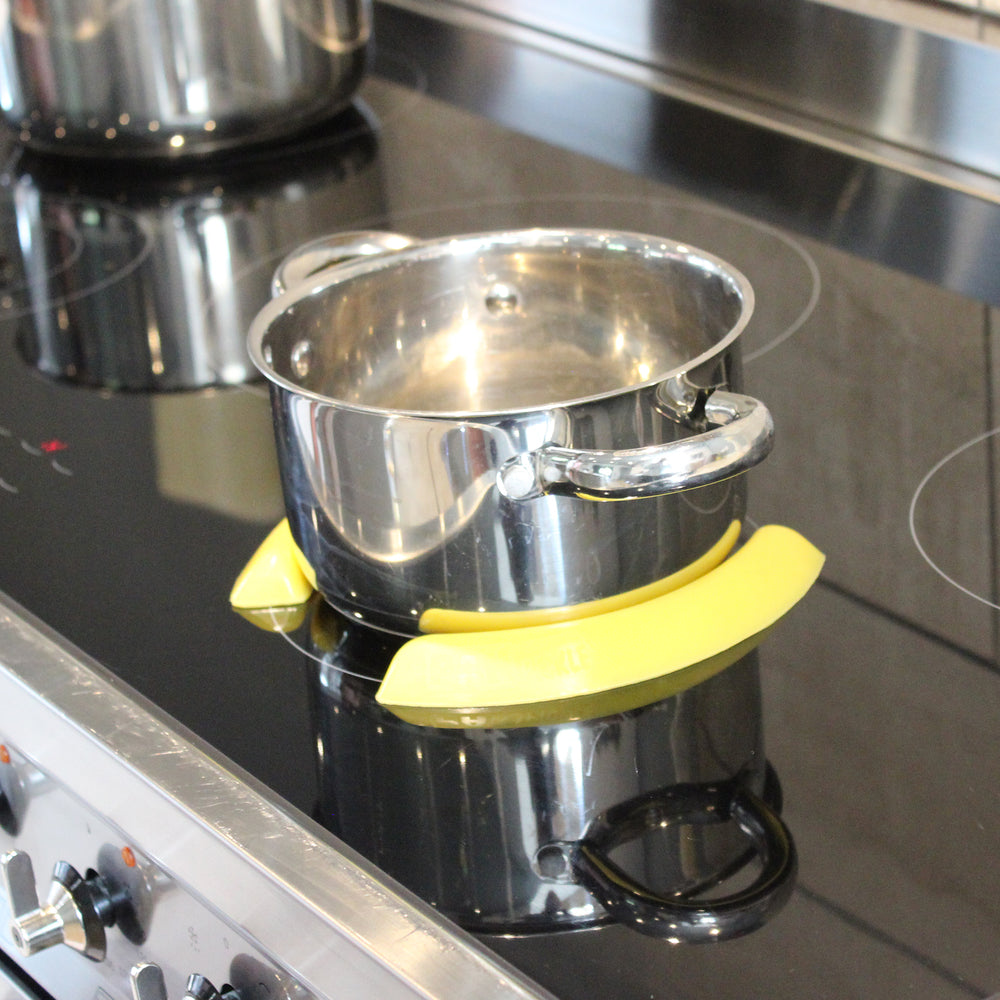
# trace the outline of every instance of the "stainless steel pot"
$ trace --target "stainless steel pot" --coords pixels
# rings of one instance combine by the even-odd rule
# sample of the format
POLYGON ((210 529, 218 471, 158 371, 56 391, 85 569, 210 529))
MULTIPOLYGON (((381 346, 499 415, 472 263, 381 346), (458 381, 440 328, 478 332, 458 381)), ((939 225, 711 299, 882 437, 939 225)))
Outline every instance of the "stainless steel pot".
POLYGON ((219 0, 196 0, 184 3, 159 0, 10 0, 9 12, 0 23, 0 109, 6 122, 34 147, 77 154, 171 156, 213 151, 253 140, 275 138, 334 114, 345 106, 363 75, 370 24, 370 0, 283 0, 256 4, 219 0))
POLYGON ((577 929, 614 920, 647 935, 694 943, 730 938, 755 930, 782 907, 793 887, 796 868, 794 843, 778 814, 780 794, 764 759, 758 665, 754 652, 717 675, 685 691, 637 710, 588 720, 509 729, 438 729, 406 724, 374 701, 377 683, 360 677, 383 668, 399 640, 335 621, 333 613, 322 605, 312 623, 313 649, 321 663, 312 673, 321 820, 345 841, 455 921, 471 930, 506 934, 577 929))
POLYGON ((270 380, 285 501, 293 536, 316 574, 318 588, 336 608, 385 629, 413 635, 425 612, 549 612, 555 615, 651 585, 702 556, 744 512, 743 472, 765 457, 772 443, 771 418, 762 403, 739 394, 738 338, 753 309, 753 293, 742 275, 710 254, 657 237, 604 231, 535 229, 438 239, 332 266, 305 280, 266 306, 251 325, 250 358, 270 380))

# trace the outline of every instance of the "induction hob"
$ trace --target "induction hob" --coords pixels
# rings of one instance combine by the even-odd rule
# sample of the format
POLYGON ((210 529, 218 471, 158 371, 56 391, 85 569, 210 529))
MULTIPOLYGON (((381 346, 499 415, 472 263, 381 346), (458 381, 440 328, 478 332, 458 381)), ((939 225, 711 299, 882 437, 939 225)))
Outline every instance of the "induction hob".
POLYGON ((421 237, 534 225, 608 227, 657 233, 707 249, 743 270, 755 287, 758 309, 744 339, 745 386, 771 408, 777 428, 776 450, 749 478, 749 521, 794 526, 827 554, 820 583, 760 649, 765 746, 784 789, 784 815, 799 848, 799 875, 790 902, 764 929, 729 943, 677 948, 614 925, 575 933, 482 937, 488 947, 558 996, 684 997, 986 997, 1000 990, 1000 797, 996 428, 999 208, 992 203, 685 105, 515 43, 381 6, 373 70, 349 115, 284 147, 179 173, 80 170, 4 147, 0 308, 0 589, 307 817, 316 812, 319 766, 310 696, 317 668, 301 635, 279 636, 256 629, 228 607, 230 584, 282 511, 266 390, 243 363, 241 339, 283 254, 305 240, 338 229, 385 228, 421 237))

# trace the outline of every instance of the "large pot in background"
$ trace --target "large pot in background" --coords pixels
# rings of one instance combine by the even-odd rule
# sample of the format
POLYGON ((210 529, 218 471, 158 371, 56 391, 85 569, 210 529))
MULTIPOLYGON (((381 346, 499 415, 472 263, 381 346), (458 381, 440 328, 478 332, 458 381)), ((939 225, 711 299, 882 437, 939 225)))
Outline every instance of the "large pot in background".
POLYGON ((374 700, 378 677, 400 640, 341 620, 323 604, 312 622, 313 651, 321 663, 310 667, 318 755, 319 819, 342 839, 460 925, 475 931, 508 934, 579 929, 615 920, 647 935, 693 943, 724 939, 754 931, 779 910, 793 888, 796 866, 794 844, 778 815, 780 792, 764 757, 758 663, 754 652, 710 679, 648 706, 592 719, 510 729, 439 729, 405 723, 374 700))
POLYGON ((662 580, 705 554, 745 512, 742 473, 768 454, 772 425, 764 405, 739 393, 738 339, 753 309, 753 293, 742 275, 710 254, 657 237, 607 231, 535 229, 438 239, 336 265, 300 282, 263 309, 250 329, 250 357, 271 381, 279 460, 292 535, 315 572, 318 588, 334 606, 373 625, 402 634, 416 633, 429 612, 462 613, 443 627, 463 630, 484 613, 587 611, 662 580))
POLYGON ((40 149, 77 154, 171 157, 207 152, 286 135, 344 108, 363 76, 370 25, 370 0, 281 0, 256 4, 217 0, 180 3, 162 0, 9 0, 9 10, 0 23, 0 71, 3 117, 25 142, 40 149))

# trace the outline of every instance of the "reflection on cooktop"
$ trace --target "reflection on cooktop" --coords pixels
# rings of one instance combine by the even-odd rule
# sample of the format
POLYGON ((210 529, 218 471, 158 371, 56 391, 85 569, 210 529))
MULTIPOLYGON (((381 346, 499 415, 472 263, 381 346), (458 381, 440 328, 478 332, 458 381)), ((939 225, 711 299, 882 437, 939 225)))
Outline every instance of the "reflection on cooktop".
POLYGON ((307 655, 319 792, 316 819, 461 926, 488 934, 548 933, 614 923, 670 943, 724 941, 754 932, 779 913, 794 888, 796 857, 792 836, 780 819, 780 786, 764 761, 758 661, 754 651, 702 683, 641 708, 596 718, 511 728, 442 728, 406 723, 375 700, 378 684, 362 676, 381 673, 403 640, 354 624, 318 601, 310 619, 307 655))
POLYGON ((420 95, 422 74, 413 62, 386 54, 375 60, 398 85, 366 89, 346 112, 277 146, 258 146, 235 157, 215 157, 167 167, 147 165, 138 180, 129 163, 113 161, 100 170, 79 171, 72 160, 35 155, 14 147, 4 174, 0 211, 0 321, 18 321, 18 346, 26 363, 46 375, 79 385, 115 390, 162 391, 241 383, 258 377, 243 346, 249 322, 268 298, 271 270, 307 234, 320 235, 346 214, 376 215, 384 211, 378 157, 378 134, 387 122, 403 117, 420 95))

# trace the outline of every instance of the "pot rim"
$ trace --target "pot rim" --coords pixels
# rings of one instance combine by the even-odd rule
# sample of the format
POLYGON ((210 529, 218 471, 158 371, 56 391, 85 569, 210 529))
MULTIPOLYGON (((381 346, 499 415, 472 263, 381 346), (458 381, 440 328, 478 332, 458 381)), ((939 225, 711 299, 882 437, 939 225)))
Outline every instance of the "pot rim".
POLYGON ((531 227, 447 236, 418 241, 401 250, 366 256, 333 265, 267 303, 252 320, 246 344, 251 361, 272 386, 312 401, 350 411, 375 415, 449 420, 480 421, 584 405, 652 388, 693 370, 727 350, 744 331, 754 311, 755 297, 751 284, 741 271, 716 255, 685 242, 633 231, 604 229, 531 227), (668 370, 659 372, 642 381, 580 397, 553 400, 541 405, 524 405, 487 411, 471 410, 427 410, 384 407, 340 399, 308 389, 277 373, 264 355, 264 341, 274 321, 303 300, 323 294, 362 275, 391 270, 408 263, 435 259, 479 245, 484 248, 503 246, 530 248, 555 246, 560 243, 629 251, 648 258, 653 256, 688 261, 723 278, 740 295, 740 315, 727 333, 704 352, 668 370))

